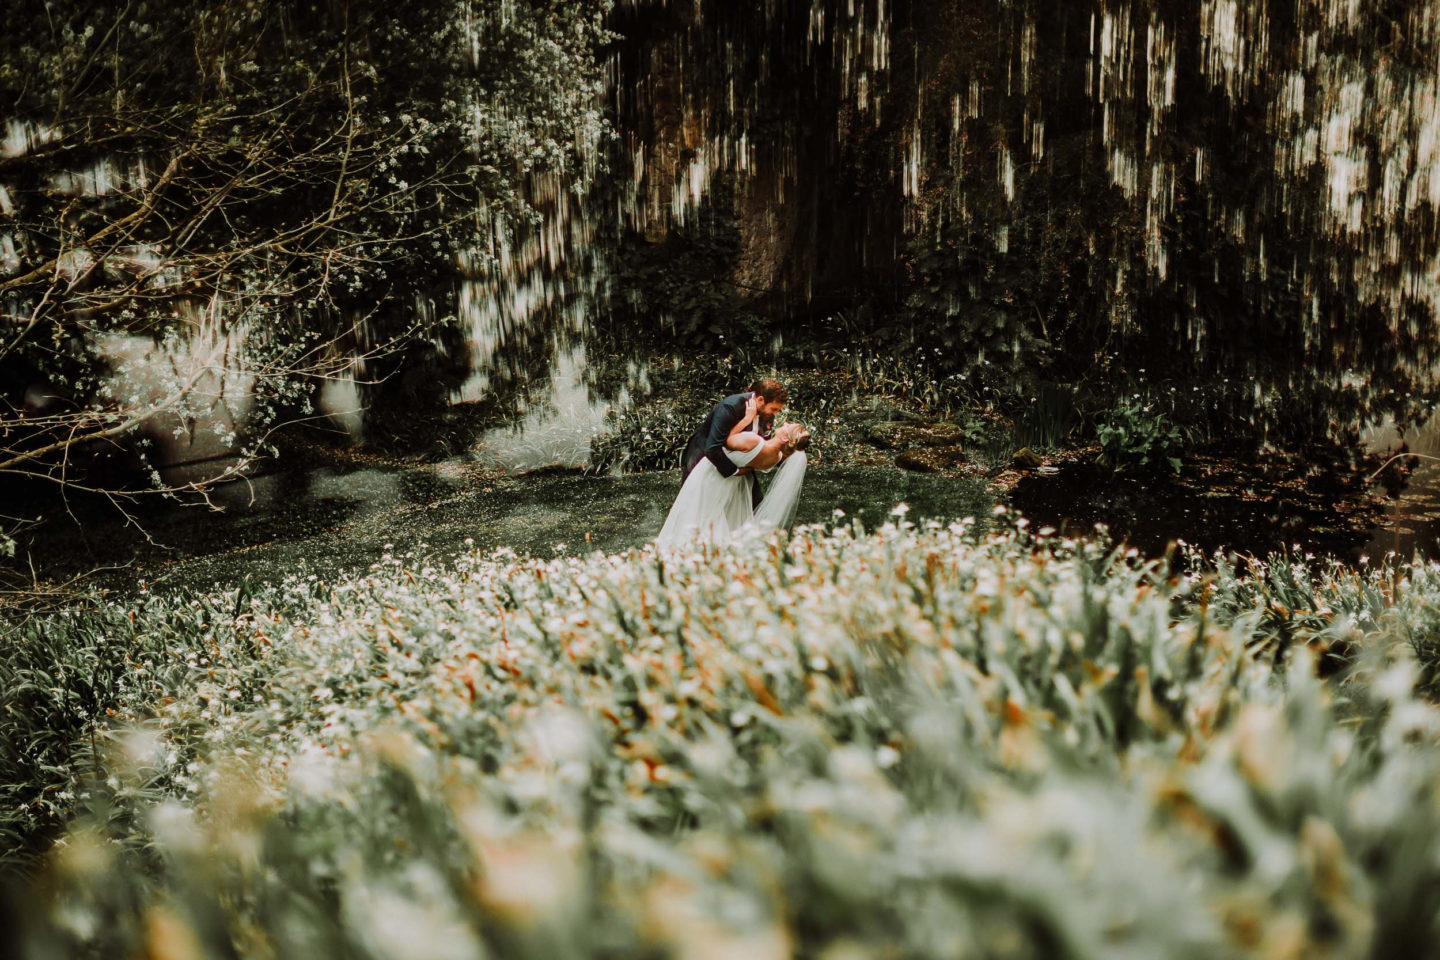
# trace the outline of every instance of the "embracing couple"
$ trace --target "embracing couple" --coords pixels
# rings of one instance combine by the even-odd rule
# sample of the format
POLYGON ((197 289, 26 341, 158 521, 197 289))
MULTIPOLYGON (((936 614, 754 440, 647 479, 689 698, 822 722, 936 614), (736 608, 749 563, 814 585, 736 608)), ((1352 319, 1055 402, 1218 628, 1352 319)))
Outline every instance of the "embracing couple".
POLYGON ((786 527, 794 516, 804 478, 810 433, 798 424, 786 424, 775 430, 773 424, 788 399, 784 386, 772 379, 761 379, 748 392, 728 396, 717 405, 692 435, 682 462, 682 488, 656 541, 660 546, 678 546, 699 542, 727 542, 745 529, 764 531, 786 527), (762 492, 756 471, 777 471, 766 492, 762 492))

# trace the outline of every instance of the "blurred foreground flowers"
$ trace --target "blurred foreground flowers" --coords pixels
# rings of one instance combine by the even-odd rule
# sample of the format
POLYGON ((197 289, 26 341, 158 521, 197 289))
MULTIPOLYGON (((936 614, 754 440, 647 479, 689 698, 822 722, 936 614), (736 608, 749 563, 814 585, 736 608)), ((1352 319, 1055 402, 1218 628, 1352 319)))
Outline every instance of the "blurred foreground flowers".
POLYGON ((44 766, 28 797, 74 791, 81 813, 14 899, 23 956, 484 958, 521 957, 1172 957, 1420 955, 1432 949, 1440 887, 1440 711, 1416 694, 1417 657, 1440 632, 1440 569, 1421 565, 1360 573, 1279 557, 1246 572, 1194 556, 1184 577, 1094 543, 974 535, 965 523, 917 529, 902 519, 877 531, 813 529, 731 550, 527 560, 507 554, 387 558, 365 574, 332 584, 299 575, 272 589, 150 601, 139 618, 110 613, 131 632, 92 635, 123 668, 111 696, 97 746, 44 766))

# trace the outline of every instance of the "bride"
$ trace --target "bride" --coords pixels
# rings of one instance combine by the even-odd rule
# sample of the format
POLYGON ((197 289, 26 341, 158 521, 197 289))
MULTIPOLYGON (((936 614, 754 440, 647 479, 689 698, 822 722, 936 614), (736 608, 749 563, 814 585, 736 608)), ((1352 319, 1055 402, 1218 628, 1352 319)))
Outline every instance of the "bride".
POLYGON ((755 420, 763 399, 753 394, 746 403, 744 417, 732 428, 725 442, 725 456, 739 468, 731 477, 724 477, 709 459, 702 457, 688 476, 655 543, 666 548, 699 542, 726 543, 744 531, 766 531, 786 527, 794 517, 807 464, 805 450, 811 435, 799 424, 785 424, 768 440, 747 429, 755 420), (779 468, 759 508, 753 508, 749 472, 771 470, 779 468))

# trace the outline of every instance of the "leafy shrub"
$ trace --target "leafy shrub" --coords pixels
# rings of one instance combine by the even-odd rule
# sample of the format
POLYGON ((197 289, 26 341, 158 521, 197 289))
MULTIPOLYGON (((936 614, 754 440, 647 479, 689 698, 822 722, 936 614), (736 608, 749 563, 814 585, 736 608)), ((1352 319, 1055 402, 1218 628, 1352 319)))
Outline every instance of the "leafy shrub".
POLYGON ((679 468, 682 453, 693 431, 708 411, 684 409, 672 399, 642 405, 632 405, 613 410, 606 417, 606 429, 591 441, 590 468, 602 473, 679 468))
POLYGON ((1096 424, 1096 434, 1102 448, 1102 457, 1113 469, 1136 468, 1151 470, 1167 468, 1174 472, 1180 472, 1183 438, 1179 428, 1152 404, 1140 402, 1136 397, 1123 399, 1096 424))

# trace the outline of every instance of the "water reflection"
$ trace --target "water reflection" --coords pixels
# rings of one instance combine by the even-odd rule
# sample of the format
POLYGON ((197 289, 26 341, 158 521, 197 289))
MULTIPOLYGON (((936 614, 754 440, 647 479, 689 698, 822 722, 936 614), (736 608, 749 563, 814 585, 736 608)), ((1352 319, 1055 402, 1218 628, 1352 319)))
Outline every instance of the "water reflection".
POLYGON ((1440 417, 1431 417, 1426 423, 1401 433, 1392 427, 1372 432, 1368 439, 1373 450, 1384 451, 1404 450, 1420 456, 1402 459, 1397 465, 1412 471, 1398 490, 1398 495, 1388 500, 1382 520, 1376 527, 1365 549, 1367 557, 1378 559, 1392 553, 1403 559, 1409 559, 1417 551, 1432 558, 1440 553, 1440 417))
MULTIPOLYGON (((546 467, 583 468, 589 465, 592 440, 604 427, 606 414, 613 408, 610 402, 593 399, 586 378, 587 366, 584 346, 558 350, 547 394, 513 425, 489 430, 476 443, 470 455, 482 465, 514 473, 522 473, 546 467)), ((622 388, 615 404, 624 405, 627 395, 622 388)))
POLYGON ((168 482, 185 482, 224 472, 240 449, 240 438, 253 405, 254 372, 247 367, 243 354, 244 330, 220 325, 213 310, 188 309, 187 335, 158 342, 150 337, 113 333, 100 337, 99 352, 112 366, 112 373, 101 392, 132 410, 153 410, 144 423, 151 445, 150 459, 155 466, 164 468, 186 464, 205 464, 198 475, 169 474, 168 482), (171 399, 183 393, 182 401, 171 399))
POLYGON ((335 427, 341 430, 353 441, 361 440, 364 421, 364 408, 359 388, 353 376, 328 378, 322 385, 316 401, 317 412, 335 427))

